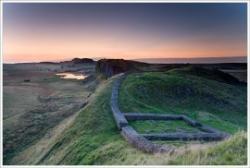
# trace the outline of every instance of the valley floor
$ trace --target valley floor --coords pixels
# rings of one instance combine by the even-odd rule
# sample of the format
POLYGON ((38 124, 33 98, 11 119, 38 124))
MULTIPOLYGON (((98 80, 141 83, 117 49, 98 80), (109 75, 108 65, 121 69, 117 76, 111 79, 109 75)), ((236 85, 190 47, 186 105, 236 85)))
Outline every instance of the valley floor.
POLYGON ((94 86, 89 87, 88 84, 84 84, 80 81, 74 80, 65 80, 55 75, 57 71, 62 71, 60 65, 56 64, 19 64, 15 65, 4 65, 4 72, 3 77, 4 81, 3 88, 3 126, 4 164, 31 164, 38 160, 41 155, 40 151, 45 153, 44 149, 49 148, 46 142, 54 138, 55 135, 60 134, 63 129, 75 114, 87 103, 87 99, 93 91, 94 86), (29 160, 30 155, 39 157, 33 160, 29 160), (32 151, 31 153, 27 154, 27 151, 32 151), (60 126, 58 125, 61 123, 65 123, 60 126))

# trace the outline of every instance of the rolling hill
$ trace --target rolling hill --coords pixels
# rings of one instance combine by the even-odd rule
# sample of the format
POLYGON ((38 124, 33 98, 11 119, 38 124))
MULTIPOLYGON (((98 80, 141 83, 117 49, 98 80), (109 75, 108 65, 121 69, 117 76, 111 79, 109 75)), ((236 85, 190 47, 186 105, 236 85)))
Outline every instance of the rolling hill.
MULTIPOLYGON (((179 149, 175 153, 167 154, 169 153, 153 155, 141 152, 129 145, 122 137, 117 129, 113 119, 109 103, 110 99, 112 83, 116 76, 112 77, 100 84, 97 90, 90 98, 88 105, 77 114, 76 118, 64 132, 54 140, 50 142, 51 148, 37 160, 28 154, 29 160, 36 160, 33 164, 61 164, 65 165, 92 164, 117 164, 141 165, 147 164, 151 165, 164 164, 246 164, 247 160, 247 140, 246 131, 247 97, 246 86, 242 85, 226 83, 223 79, 219 80, 220 75, 216 75, 216 79, 209 78, 204 74, 194 74, 192 67, 177 69, 161 72, 155 72, 133 73, 128 75, 122 85, 119 97, 120 106, 124 112, 144 112, 185 114, 190 117, 224 131, 232 135, 229 139, 216 143, 188 143, 183 145, 179 145, 179 149)), ((138 130, 149 129, 152 123, 132 123, 138 130)), ((156 129, 160 129, 166 126, 161 124, 156 129)), ((170 144, 175 145, 174 143, 168 142, 170 144)))

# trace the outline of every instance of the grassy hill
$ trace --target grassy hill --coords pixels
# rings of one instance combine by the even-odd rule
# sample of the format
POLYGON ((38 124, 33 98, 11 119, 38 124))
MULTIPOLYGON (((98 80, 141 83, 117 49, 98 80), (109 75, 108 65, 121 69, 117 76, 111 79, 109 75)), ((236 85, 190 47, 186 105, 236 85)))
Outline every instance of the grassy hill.
POLYGON ((219 129, 232 134, 242 129, 246 130, 247 124, 247 86, 236 84, 228 84, 228 77, 227 78, 222 74, 212 70, 202 70, 191 67, 188 68, 176 69, 164 72, 152 72, 132 74, 128 76, 124 82, 123 82, 119 101, 122 111, 129 112, 142 112, 159 113, 180 114, 184 114, 192 118, 219 129))
POLYGON ((79 113, 75 120, 56 140, 51 142, 51 147, 49 151, 40 158, 35 164, 61 164, 65 165, 86 164, 123 164, 136 165, 149 164, 153 165, 160 164, 246 164, 247 160, 247 137, 245 131, 238 131, 246 129, 246 87, 232 85, 195 75, 182 73, 175 70, 167 72, 151 72, 139 74, 130 74, 123 84, 120 99, 120 103, 123 110, 129 112, 138 112, 175 113, 184 113, 189 116, 227 132, 235 135, 225 141, 217 143, 197 144, 187 144, 187 146, 180 146, 176 152, 171 154, 160 154, 154 155, 144 153, 130 146, 121 136, 115 125, 109 104, 111 92, 111 88, 114 77, 102 83, 97 90, 91 97, 88 105, 83 109, 79 113))

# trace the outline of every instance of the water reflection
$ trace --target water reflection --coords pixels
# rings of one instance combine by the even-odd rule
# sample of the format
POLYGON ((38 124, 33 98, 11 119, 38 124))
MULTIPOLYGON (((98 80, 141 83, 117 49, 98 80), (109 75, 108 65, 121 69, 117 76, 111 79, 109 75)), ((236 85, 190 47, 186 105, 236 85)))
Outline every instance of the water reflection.
POLYGON ((63 73, 57 73, 56 75, 61 77, 63 79, 71 79, 82 80, 86 78, 88 76, 79 73, 65 72, 63 73))

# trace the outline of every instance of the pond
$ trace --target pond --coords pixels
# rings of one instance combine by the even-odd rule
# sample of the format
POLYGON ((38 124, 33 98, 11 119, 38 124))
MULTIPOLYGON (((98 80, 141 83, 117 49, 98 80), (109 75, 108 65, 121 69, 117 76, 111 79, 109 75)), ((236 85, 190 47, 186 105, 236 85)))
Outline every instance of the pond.
POLYGON ((63 73, 57 73, 56 75, 61 77, 63 79, 71 79, 82 80, 86 78, 87 76, 80 73, 65 72, 63 73))

